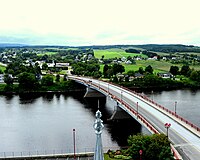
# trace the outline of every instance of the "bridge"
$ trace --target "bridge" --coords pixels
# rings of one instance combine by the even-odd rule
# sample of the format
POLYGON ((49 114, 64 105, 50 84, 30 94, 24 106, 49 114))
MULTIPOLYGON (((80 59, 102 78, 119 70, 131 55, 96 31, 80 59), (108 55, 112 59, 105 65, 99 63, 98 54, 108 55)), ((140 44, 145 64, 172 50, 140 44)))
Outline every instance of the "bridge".
POLYGON ((151 133, 157 134, 162 133, 166 134, 171 142, 172 149, 175 159, 200 160, 200 128, 173 112, 162 106, 158 104, 144 95, 140 94, 128 89, 118 85, 103 81, 84 77, 73 76, 69 76, 69 78, 90 88, 99 92, 100 92, 106 96, 108 96, 119 104, 119 107, 125 111, 130 115, 142 125, 146 127, 151 133), (165 123, 171 124, 170 128, 166 128, 165 123), (181 159, 180 154, 182 157, 181 159))

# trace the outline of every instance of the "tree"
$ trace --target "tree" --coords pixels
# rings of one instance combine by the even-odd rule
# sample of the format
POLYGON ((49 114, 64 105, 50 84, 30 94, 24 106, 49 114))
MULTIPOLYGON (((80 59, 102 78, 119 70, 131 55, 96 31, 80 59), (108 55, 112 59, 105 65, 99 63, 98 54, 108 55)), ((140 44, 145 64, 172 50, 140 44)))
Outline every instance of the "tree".
POLYGON ((129 70, 127 73, 128 76, 134 76, 135 75, 135 71, 133 70, 129 70))
POLYGON ((35 71, 35 74, 42 74, 40 66, 38 62, 36 63, 35 64, 35 69, 34 67, 35 71))
POLYGON ((190 75, 190 79, 194 81, 198 81, 199 83, 200 79, 200 71, 197 71, 193 70, 190 75))
POLYGON ((113 70, 113 74, 116 75, 118 73, 123 73, 125 70, 124 66, 120 64, 114 64, 112 67, 113 70))
POLYGON ((102 74, 100 71, 96 71, 92 73, 94 74, 92 76, 95 78, 99 78, 103 75, 102 74))
POLYGON ((58 73, 56 76, 56 82, 60 82, 60 75, 58 73))
POLYGON ((142 155, 143 159, 154 160, 163 160, 167 159, 169 160, 173 160, 173 157, 171 152, 170 143, 168 140, 168 138, 163 134, 155 134, 151 135, 137 135, 129 136, 128 141, 129 149, 128 147, 127 153, 134 159, 138 159, 139 157, 139 150, 143 150, 143 154, 142 155))
POLYGON ((153 69, 151 65, 149 65, 145 68, 145 72, 152 74, 153 74, 153 69))
POLYGON ((65 74, 63 78, 63 81, 67 81, 67 75, 65 74))
POLYGON ((144 70, 143 67, 139 67, 138 73, 139 72, 140 74, 144 74, 144 70))
POLYGON ((38 82, 34 74, 33 73, 23 72, 24 73, 20 73, 18 76, 18 80, 20 88, 25 89, 33 89, 38 86, 38 82))
POLYGON ((181 75, 188 76, 188 74, 190 70, 189 66, 187 65, 183 65, 181 68, 181 72, 180 70, 181 75))
POLYGON ((53 81, 53 76, 49 74, 48 74, 44 76, 43 75, 41 82, 42 85, 45 86, 50 86, 54 84, 53 81))
POLYGON ((172 66, 171 65, 170 70, 169 72, 174 75, 177 75, 179 70, 179 67, 177 66, 172 66))
POLYGON ((44 70, 48 70, 48 66, 47 63, 43 63, 42 66, 43 71, 44 70))
POLYGON ((103 73, 104 77, 107 78, 107 72, 109 68, 110 67, 106 64, 105 66, 104 64, 103 73))
POLYGON ((12 75, 6 74, 4 76, 4 82, 8 85, 12 85, 14 80, 13 79, 11 76, 12 75))

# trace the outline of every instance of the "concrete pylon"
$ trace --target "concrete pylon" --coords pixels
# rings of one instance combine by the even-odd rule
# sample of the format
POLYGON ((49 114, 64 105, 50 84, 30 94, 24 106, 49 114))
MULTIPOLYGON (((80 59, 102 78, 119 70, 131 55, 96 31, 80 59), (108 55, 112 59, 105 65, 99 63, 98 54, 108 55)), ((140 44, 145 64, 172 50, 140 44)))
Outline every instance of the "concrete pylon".
POLYGON ((103 149, 101 136, 103 128, 104 128, 103 121, 100 119, 102 115, 100 111, 98 109, 95 116, 96 116, 96 119, 93 128, 94 126, 96 137, 96 143, 94 156, 94 160, 104 160, 103 149))

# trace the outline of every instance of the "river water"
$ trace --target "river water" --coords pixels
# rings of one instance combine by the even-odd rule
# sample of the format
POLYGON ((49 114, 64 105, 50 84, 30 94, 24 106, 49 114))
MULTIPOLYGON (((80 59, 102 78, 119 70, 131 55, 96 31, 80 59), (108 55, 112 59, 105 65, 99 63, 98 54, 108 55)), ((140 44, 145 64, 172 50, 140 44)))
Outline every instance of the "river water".
POLYGON ((188 120, 199 127, 200 127, 200 90, 192 90, 187 89, 183 90, 178 90, 168 91, 156 92, 154 91, 145 93, 148 97, 165 107, 175 112, 175 104, 176 106, 176 113, 184 118, 188 120))
MULTIPOLYGON (((77 150, 90 150, 95 147, 96 137, 93 127, 98 104, 97 99, 90 103, 83 98, 83 93, 77 93, 73 95, 56 94, 40 95, 20 95, 22 96, 14 95, 9 97, 7 96, 0 96, 0 152, 18 152, 27 151, 66 150, 73 150, 73 129, 75 129, 75 141, 77 150)), ((103 115, 102 119, 103 119, 105 125, 102 136, 103 146, 110 148, 118 147, 127 145, 127 137, 131 134, 140 133, 142 129, 140 125, 133 119, 125 121, 113 122, 109 122, 107 121, 111 116, 114 109, 115 102, 111 101, 108 97, 106 104, 99 107, 103 115)))
MULTIPOLYGON (((98 104, 96 99, 91 103, 83 98, 84 93, 78 92, 78 93, 69 95, 61 94, 33 95, 30 94, 26 95, 0 96, 0 152, 12 152, 33 151, 56 150, 64 150, 73 149, 73 129, 75 129, 76 148, 82 150, 89 150, 95 146, 96 136, 93 128, 93 124, 95 120, 95 114, 98 104)), ((177 90, 173 91, 151 92, 145 94, 160 104, 172 110, 174 110, 175 101, 177 101, 177 113, 200 127, 199 115, 200 113, 200 91, 182 90, 177 90)), ((128 120, 113 122, 107 121, 111 116, 116 103, 107 98, 106 104, 101 104, 100 107, 103 117, 102 117, 105 126, 102 135, 103 146, 110 148, 126 146, 127 144, 127 137, 132 134, 143 133, 149 133, 134 120, 128 120)))

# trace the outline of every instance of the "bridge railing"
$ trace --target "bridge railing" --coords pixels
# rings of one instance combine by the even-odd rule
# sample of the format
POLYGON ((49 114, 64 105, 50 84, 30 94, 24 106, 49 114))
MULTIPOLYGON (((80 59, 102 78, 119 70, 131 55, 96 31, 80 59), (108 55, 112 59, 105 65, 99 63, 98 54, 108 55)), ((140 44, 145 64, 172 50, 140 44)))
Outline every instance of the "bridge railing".
POLYGON ((117 84, 114 84, 110 82, 106 82, 111 84, 117 86, 125 90, 127 90, 132 93, 148 101, 156 106, 161 109, 165 111, 173 116, 177 118, 191 127, 197 131, 200 132, 200 127, 197 126, 184 118, 172 111, 157 103, 145 95, 143 94, 138 93, 125 87, 121 86, 117 84))
MULTIPOLYGON (((146 125, 153 133, 158 134, 159 134, 159 131, 141 115, 136 111, 127 103, 122 100, 118 97, 115 96, 110 93, 109 92, 109 91, 95 84, 93 84, 89 82, 78 78, 78 79, 84 83, 92 85, 106 93, 110 94, 111 98, 114 99, 119 102, 127 108, 125 109, 127 109, 132 113, 139 119, 143 122, 142 123, 146 125)), ((169 111, 169 110, 153 101, 146 96, 129 89, 125 87, 115 84, 111 83, 112 82, 102 81, 108 83, 109 83, 115 86, 119 86, 117 87, 122 88, 125 90, 127 90, 135 95, 136 95, 152 103, 158 106, 164 110, 169 111)), ((171 145, 171 150, 176 160, 178 160, 183 159, 180 156, 180 155, 175 148, 171 145)), ((137 105, 136 102, 135 105, 137 105)))
MULTIPOLYGON (((174 112, 162 106, 149 98, 146 95, 142 94, 141 94, 127 88, 117 84, 114 84, 114 83, 101 80, 98 80, 104 82, 111 84, 120 88, 128 91, 139 97, 140 97, 153 104, 157 107, 177 118, 191 127, 195 130, 199 132, 200 132, 200 128, 194 124, 182 117, 178 115, 174 112)), ((106 93, 108 93, 108 90, 105 89, 101 87, 102 88, 99 88, 100 86, 94 84, 92 84, 96 87, 100 89, 106 93)), ((88 84, 88 81, 82 80, 81 78, 77 78, 75 78, 80 80, 78 81, 81 81, 87 84, 88 84)))

